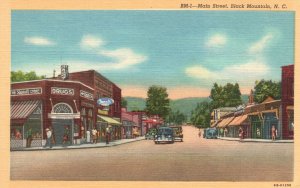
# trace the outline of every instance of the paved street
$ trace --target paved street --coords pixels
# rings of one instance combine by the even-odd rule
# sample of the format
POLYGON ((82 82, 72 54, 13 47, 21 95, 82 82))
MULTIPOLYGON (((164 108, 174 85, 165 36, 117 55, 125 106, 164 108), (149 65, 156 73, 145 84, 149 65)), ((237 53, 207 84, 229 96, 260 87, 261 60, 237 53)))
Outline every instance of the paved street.
POLYGON ((293 181, 293 143, 256 143, 248 142, 243 143, 235 141, 217 140, 208 140, 198 137, 198 131, 193 127, 184 127, 184 142, 176 142, 173 144, 161 144, 155 145, 153 141, 148 140, 144 140, 112 147, 68 150, 36 151, 27 151, 11 152, 11 180, 97 180, 102 181, 107 180, 136 181, 134 180, 147 181, 293 181))

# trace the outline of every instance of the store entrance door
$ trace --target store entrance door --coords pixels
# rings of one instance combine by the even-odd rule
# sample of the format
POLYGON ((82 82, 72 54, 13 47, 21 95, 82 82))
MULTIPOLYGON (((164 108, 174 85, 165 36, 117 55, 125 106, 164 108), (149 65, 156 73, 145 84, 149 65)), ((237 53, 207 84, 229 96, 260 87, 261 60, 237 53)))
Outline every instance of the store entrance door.
POLYGON ((68 139, 69 139, 67 143, 65 144, 71 145, 73 142, 73 134, 74 120, 72 119, 54 119, 52 120, 53 136, 55 144, 56 145, 61 145, 63 144, 63 140, 65 132, 66 132, 65 130, 67 127, 69 130, 70 131, 66 131, 70 134, 68 134, 68 139))

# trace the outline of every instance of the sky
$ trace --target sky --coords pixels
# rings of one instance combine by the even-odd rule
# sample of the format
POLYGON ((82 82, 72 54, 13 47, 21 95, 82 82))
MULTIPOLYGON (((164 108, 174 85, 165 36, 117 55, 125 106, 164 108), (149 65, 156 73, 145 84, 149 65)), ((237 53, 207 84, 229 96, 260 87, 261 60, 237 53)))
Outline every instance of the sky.
POLYGON ((39 75, 53 76, 53 70, 59 73, 61 64, 69 65, 69 72, 73 72, 94 69, 119 86, 122 90, 122 96, 147 97, 147 91, 150 85, 160 85, 166 87, 170 98, 175 99, 193 97, 208 97, 213 84, 238 83, 242 94, 249 94, 256 81, 261 79, 277 81, 281 81, 281 66, 294 64, 294 12, 242 11, 178 11, 156 10, 152 11, 112 10, 86 11, 31 11, 16 10, 12 12, 11 50, 12 54, 11 71, 34 71, 39 75))

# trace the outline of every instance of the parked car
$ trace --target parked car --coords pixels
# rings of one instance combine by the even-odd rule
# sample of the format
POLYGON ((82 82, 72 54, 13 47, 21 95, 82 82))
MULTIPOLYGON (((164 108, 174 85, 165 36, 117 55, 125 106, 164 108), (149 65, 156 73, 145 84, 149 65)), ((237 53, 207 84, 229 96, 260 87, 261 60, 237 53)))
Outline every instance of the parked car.
POLYGON ((157 129, 155 128, 150 128, 146 134, 145 135, 145 139, 147 140, 150 139, 148 140, 153 140, 155 135, 156 135, 157 131, 157 129))
POLYGON ((169 127, 173 129, 174 140, 176 140, 174 141, 178 140, 182 142, 183 142, 183 135, 182 126, 171 126, 169 127))
POLYGON ((204 128, 203 138, 210 139, 217 139, 217 130, 214 128, 206 128, 205 130, 204 128))
POLYGON ((157 132, 154 138, 154 139, 155 144, 162 143, 160 142, 170 143, 174 143, 174 138, 173 129, 169 127, 160 127, 157 132))

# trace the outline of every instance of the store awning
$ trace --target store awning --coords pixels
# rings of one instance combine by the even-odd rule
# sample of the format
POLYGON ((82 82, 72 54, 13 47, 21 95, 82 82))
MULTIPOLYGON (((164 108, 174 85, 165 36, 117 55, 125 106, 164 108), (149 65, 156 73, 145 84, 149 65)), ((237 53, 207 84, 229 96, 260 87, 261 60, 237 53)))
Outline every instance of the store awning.
POLYGON ((235 117, 228 117, 230 118, 226 118, 221 121, 217 126, 217 127, 222 128, 226 127, 235 117))
POLYGON ((228 124, 228 126, 239 126, 243 124, 247 119, 247 115, 244 115, 236 117, 233 121, 228 124))
POLYGON ((26 120, 40 104, 41 102, 37 100, 33 100, 35 101, 17 101, 12 103, 11 105, 10 112, 11 112, 10 115, 11 120, 19 120, 26 121, 26 120))
POLYGON ((106 116, 97 115, 100 119, 108 123, 109 124, 117 125, 121 125, 121 123, 114 119, 106 116))

